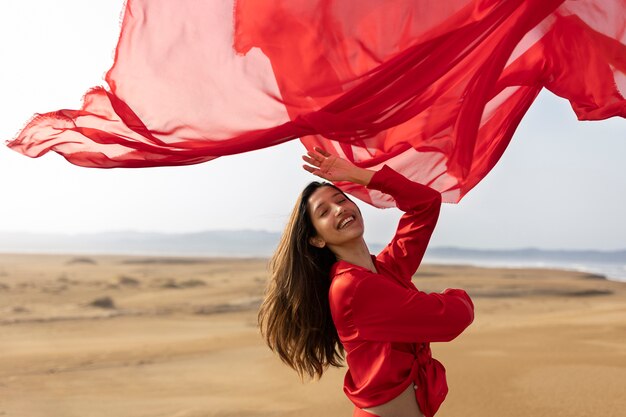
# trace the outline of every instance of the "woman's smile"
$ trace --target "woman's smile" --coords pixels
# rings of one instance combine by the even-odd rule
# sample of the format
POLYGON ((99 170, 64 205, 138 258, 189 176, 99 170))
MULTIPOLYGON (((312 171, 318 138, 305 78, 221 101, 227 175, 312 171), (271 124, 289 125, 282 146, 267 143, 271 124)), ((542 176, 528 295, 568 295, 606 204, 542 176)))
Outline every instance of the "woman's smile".
POLYGON ((349 215, 339 222, 339 224, 338 229, 342 229, 349 226, 353 224, 356 219, 354 215, 349 215))

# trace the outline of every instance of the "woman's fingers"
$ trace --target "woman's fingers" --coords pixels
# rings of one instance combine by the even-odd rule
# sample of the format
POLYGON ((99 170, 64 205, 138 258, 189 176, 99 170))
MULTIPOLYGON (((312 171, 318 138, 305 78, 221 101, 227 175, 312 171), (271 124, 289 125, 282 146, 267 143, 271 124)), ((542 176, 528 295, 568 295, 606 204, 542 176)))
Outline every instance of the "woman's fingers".
POLYGON ((302 157, 303 160, 312 165, 319 167, 321 164, 321 162, 308 156, 304 155, 302 157))
POLYGON ((303 165, 303 168, 309 172, 322 178, 327 180, 331 180, 326 172, 334 165, 334 159, 331 154, 319 147, 314 147, 314 149, 307 151, 307 155, 302 155, 302 159, 310 165, 303 165))
POLYGON ((319 167, 328 157, 332 156, 324 151, 325 155, 315 151, 307 151, 307 155, 303 155, 302 158, 307 162, 311 164, 319 167))
POLYGON ((321 154, 321 155, 325 157, 330 157, 328 156, 332 155, 323 149, 319 147, 314 147, 314 150, 321 154))
POLYGON ((321 162, 326 157, 321 154, 315 151, 307 151, 308 156, 316 160, 321 162))
POLYGON ((322 171, 315 167, 313 167, 306 165, 302 165, 303 168, 309 172, 322 178, 328 180, 330 180, 322 171))
POLYGON ((323 149, 318 147, 314 147, 314 149, 312 150, 307 151, 307 154, 311 157, 319 161, 323 161, 322 160, 331 156, 332 155, 323 149))

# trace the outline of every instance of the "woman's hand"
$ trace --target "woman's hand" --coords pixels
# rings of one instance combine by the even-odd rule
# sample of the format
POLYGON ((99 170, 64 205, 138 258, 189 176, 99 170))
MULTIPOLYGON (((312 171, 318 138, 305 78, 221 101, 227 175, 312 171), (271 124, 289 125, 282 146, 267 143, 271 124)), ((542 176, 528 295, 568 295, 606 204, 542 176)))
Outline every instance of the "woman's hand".
POLYGON ((357 167, 349 161, 327 152, 319 147, 315 147, 313 151, 308 151, 306 155, 301 156, 309 165, 303 165, 304 169, 324 179, 331 181, 349 181, 358 183, 366 186, 374 172, 369 170, 357 167))

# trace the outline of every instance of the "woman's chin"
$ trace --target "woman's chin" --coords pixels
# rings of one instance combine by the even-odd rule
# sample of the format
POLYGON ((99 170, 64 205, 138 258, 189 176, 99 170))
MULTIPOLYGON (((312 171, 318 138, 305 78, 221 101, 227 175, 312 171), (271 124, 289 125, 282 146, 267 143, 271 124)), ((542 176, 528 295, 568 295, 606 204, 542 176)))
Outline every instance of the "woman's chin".
POLYGON ((363 237, 364 229, 355 224, 355 225, 347 227, 339 231, 341 238, 339 239, 343 242, 347 242, 352 241, 356 239, 360 239, 363 237))

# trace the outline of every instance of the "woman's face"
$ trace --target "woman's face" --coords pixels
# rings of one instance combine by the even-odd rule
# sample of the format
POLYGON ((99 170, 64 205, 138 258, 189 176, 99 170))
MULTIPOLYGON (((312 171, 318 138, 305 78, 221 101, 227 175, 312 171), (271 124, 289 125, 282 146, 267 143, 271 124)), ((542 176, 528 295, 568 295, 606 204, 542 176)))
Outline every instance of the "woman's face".
POLYGON ((317 234, 315 238, 310 239, 310 243, 318 247, 322 247, 326 245, 333 246, 338 246, 346 242, 362 237, 364 229, 362 217, 358 206, 350 200, 340 191, 331 186, 321 186, 315 190, 308 199, 307 210, 317 234))

